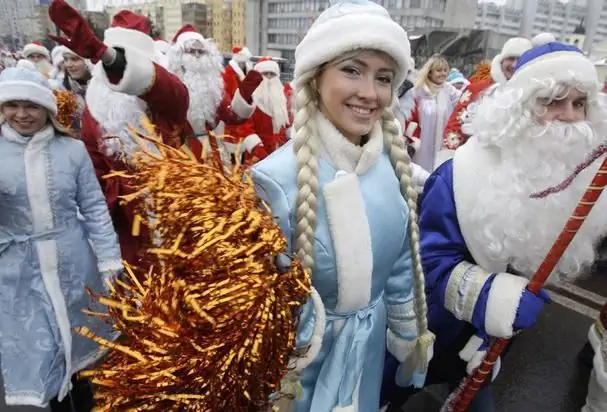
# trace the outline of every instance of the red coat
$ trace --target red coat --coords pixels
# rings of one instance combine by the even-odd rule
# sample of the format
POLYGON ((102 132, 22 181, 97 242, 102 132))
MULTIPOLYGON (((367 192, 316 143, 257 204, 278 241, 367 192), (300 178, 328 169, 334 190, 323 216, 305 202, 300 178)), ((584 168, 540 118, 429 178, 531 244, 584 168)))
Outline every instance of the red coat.
MULTIPOLYGON (((242 81, 246 75, 235 61, 231 60, 224 70, 223 75, 225 94, 231 99, 235 96, 236 92, 239 88, 242 81)), ((224 134, 228 136, 232 136, 237 139, 242 140, 246 132, 240 124, 226 124, 224 130, 224 134)))
MULTIPOLYGON (((115 90, 126 94, 137 95, 147 104, 150 119, 165 143, 178 148, 184 140, 184 127, 187 123, 187 113, 189 98, 187 88, 177 77, 158 65, 140 58, 132 59, 126 51, 127 66, 121 79, 109 79, 115 90)), ((102 129, 86 107, 82 117, 81 138, 85 144, 92 160, 114 224, 115 229, 119 237, 123 259, 135 265, 137 253, 150 240, 143 229, 139 237, 131 236, 134 217, 133 204, 119 205, 119 197, 133 192, 125 179, 119 177, 103 178, 113 171, 127 170, 127 165, 113 156, 109 157, 103 151, 102 129)))
POLYGON ((451 150, 455 150, 460 146, 464 144, 470 136, 467 132, 466 126, 470 120, 468 113, 469 106, 473 103, 478 102, 488 88, 494 84, 494 80, 490 77, 477 83, 470 84, 462 94, 448 121, 447 125, 444 132, 443 141, 443 148, 451 150))

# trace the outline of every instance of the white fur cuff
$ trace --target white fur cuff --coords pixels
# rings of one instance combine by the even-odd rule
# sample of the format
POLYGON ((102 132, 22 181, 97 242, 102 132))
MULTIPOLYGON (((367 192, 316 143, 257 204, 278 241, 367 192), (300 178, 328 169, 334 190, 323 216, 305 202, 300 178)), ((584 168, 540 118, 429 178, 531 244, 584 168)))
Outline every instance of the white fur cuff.
POLYGON ((256 106, 245 101, 245 100, 241 95, 239 90, 237 90, 232 100, 231 105, 232 111, 238 116, 242 119, 246 119, 250 118, 253 114, 256 108, 256 106))
MULTIPOLYGON (((473 335, 469 340, 465 346, 459 353, 459 357, 467 363, 466 371, 468 375, 472 375, 475 370, 480 366, 486 354, 486 350, 479 350, 484 341, 480 337, 473 335)), ((495 380, 501 368, 501 360, 499 357, 492 369, 492 380, 495 380)))
POLYGON ((600 319, 596 319, 598 320, 590 326, 588 334, 588 340, 595 352, 600 349, 601 340, 605 330, 596 329, 602 327, 600 319))
POLYGON ((393 333, 390 329, 387 329, 386 344, 388 350, 400 363, 404 363, 414 353, 417 342, 415 338, 411 339, 406 339, 400 338, 393 333))
POLYGON ((605 360, 602 355, 602 351, 600 347, 595 352, 593 363, 594 370, 597 380, 598 384, 603 391, 607 392, 607 372, 605 368, 606 364, 605 360))
POLYGON ((242 141, 242 143, 240 151, 242 152, 247 151, 248 153, 252 153, 253 149, 257 146, 261 144, 263 144, 260 138, 257 134, 253 134, 248 136, 242 141))
POLYGON ((134 96, 139 96, 147 92, 154 84, 156 73, 156 69, 154 64, 151 59, 143 55, 136 50, 124 48, 126 65, 122 78, 118 84, 113 84, 108 80, 104 70, 102 70, 103 74, 111 89, 115 91, 134 96))
POLYGON ((513 336, 513 324, 515 319, 522 295, 527 285, 528 280, 522 277, 500 272, 494 279, 489 292, 485 316, 485 330, 491 336, 505 338, 513 336))
POLYGON ((309 347, 304 356, 296 359, 294 371, 301 371, 313 362, 320 352, 326 327, 326 318, 324 305, 318 293, 314 287, 312 287, 310 297, 314 306, 315 315, 316 315, 313 335, 309 343, 309 347))

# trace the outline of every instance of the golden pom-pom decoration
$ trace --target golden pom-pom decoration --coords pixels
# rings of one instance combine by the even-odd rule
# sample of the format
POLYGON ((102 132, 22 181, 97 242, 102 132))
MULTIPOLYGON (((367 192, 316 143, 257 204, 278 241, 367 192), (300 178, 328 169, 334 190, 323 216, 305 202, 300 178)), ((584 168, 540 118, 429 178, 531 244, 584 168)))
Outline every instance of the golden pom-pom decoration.
MULTIPOLYGON (((258 200, 251 180, 239 167, 227 173, 210 165, 198 163, 181 151, 162 145, 157 137, 141 137, 156 145, 160 153, 145 150, 133 156, 134 173, 129 178, 136 191, 123 202, 138 202, 139 223, 149 227, 154 247, 146 251, 138 267, 127 266, 124 275, 112 283, 110 296, 96 298, 108 308, 109 316, 123 336, 115 342, 104 341, 85 328, 78 331, 110 350, 102 365, 81 373, 81 377, 90 378, 95 387, 96 411, 228 411, 232 412, 267 411, 280 391, 280 381, 289 370, 290 357, 295 357, 295 339, 300 309, 310 295, 310 279, 296 258, 280 268, 275 259, 286 250, 286 241, 268 209, 258 200)), ((152 127, 148 124, 148 134, 154 133, 152 127)))
POLYGON ((52 90, 55 96, 57 101, 57 107, 58 111, 57 118, 58 122, 66 129, 72 129, 73 124, 73 120, 77 114, 79 107, 78 102, 73 93, 69 91, 64 91, 52 90))
POLYGON ((474 84, 485 80, 491 77, 491 62, 483 61, 478 64, 476 68, 476 72, 469 78, 469 81, 474 84))

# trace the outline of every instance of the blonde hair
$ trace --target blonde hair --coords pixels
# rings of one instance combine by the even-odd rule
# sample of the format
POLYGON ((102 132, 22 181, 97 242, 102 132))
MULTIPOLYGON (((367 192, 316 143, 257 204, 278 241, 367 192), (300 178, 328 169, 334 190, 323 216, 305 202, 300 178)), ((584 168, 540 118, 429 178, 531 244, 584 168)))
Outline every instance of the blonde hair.
POLYGON ((418 73, 418 79, 415 84, 415 88, 419 88, 425 85, 429 85, 429 77, 430 73, 434 70, 438 70, 445 67, 449 70, 449 65, 446 59, 440 56, 433 56, 423 66, 418 73))
MULTIPOLYGON (((296 105, 297 109, 294 120, 295 135, 293 142, 296 158, 297 172, 296 176, 298 191, 296 203, 296 214, 295 253, 302 263, 304 268, 312 272, 315 263, 314 248, 314 238, 317 222, 316 214, 317 196, 319 190, 317 157, 319 153, 320 143, 316 127, 315 117, 319 104, 315 81, 320 69, 305 73, 297 80, 296 91, 296 105)), ((425 290, 425 282, 420 253, 420 233, 417 212, 417 193, 412 183, 412 173, 411 160, 407 152, 405 141, 399 132, 395 117, 389 108, 385 108, 381 118, 384 144, 399 181, 400 191, 409 208, 409 223, 408 227, 414 280, 414 298, 418 335, 417 349, 419 353, 419 363, 424 365, 418 369, 425 370, 427 349, 434 341, 434 336, 428 329, 425 290)))

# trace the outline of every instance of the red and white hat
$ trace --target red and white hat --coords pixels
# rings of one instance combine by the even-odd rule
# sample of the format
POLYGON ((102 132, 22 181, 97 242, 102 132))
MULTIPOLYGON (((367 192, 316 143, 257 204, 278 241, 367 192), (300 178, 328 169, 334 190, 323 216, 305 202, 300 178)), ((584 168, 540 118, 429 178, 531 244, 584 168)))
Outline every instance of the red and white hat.
POLYGON ((184 45, 188 41, 193 40, 197 40, 204 43, 204 36, 197 31, 191 24, 187 24, 180 29, 175 35, 173 39, 173 44, 177 44, 184 45))
POLYGON ((104 31, 104 43, 110 47, 116 47, 133 50, 137 50, 140 54, 151 59, 155 57, 154 41, 150 35, 151 30, 147 18, 127 10, 120 10, 113 18, 109 28, 104 31))
POLYGON ((232 49, 232 59, 238 63, 245 63, 249 61, 249 60, 252 56, 252 54, 247 47, 234 46, 232 49))
POLYGON ((38 42, 33 42, 26 45, 23 50, 23 56, 26 58, 33 54, 40 54, 44 56, 49 60, 50 60, 50 55, 49 51, 45 46, 38 42))
POLYGON ((270 57, 261 57, 254 66, 254 70, 261 73, 266 72, 270 72, 276 74, 278 77, 280 74, 280 69, 278 63, 270 57))

